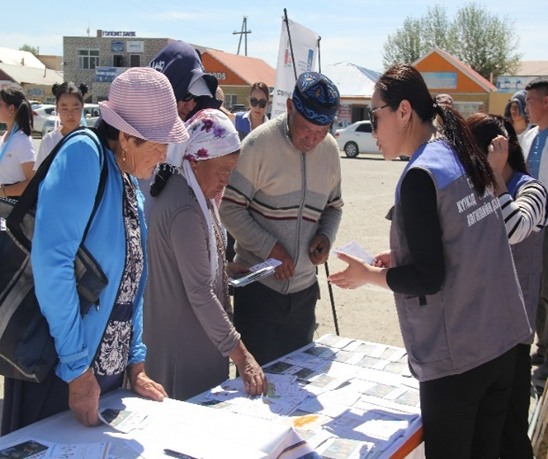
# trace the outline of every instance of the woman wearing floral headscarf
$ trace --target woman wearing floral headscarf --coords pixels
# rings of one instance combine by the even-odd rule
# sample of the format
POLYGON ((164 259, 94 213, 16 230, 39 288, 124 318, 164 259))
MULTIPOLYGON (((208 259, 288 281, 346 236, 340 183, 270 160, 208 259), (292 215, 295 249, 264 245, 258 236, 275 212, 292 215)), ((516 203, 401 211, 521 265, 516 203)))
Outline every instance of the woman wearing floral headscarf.
MULTIPOLYGON (((181 167, 177 168, 157 197, 149 219, 149 237, 148 241, 149 273, 145 295, 144 340, 148 348, 147 373, 163 384, 170 397, 184 400, 212 387, 228 378, 228 356, 234 361, 245 383, 246 391, 253 396, 266 392, 266 380, 260 367, 244 345, 230 320, 231 308, 228 292, 225 241, 214 198, 226 186, 228 179, 238 160, 240 145, 237 131, 228 117, 218 110, 207 109, 199 112, 186 123, 190 138, 187 143, 181 167)), ((236 265, 230 265, 233 270, 241 271, 236 265)))

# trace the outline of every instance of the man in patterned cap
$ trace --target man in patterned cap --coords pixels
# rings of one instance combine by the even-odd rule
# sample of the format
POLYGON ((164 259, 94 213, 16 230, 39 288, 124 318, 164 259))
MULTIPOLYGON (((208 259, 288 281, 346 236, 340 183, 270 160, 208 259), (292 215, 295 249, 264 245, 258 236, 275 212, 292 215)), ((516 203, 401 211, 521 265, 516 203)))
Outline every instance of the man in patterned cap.
POLYGON ((326 262, 337 232, 342 213, 341 182, 339 151, 334 138, 328 133, 339 106, 339 93, 333 82, 319 72, 304 72, 298 79, 291 99, 287 99, 287 112, 253 130, 243 142, 239 162, 229 180, 220 209, 222 222, 235 239, 235 261, 250 267, 271 257, 281 261, 274 275, 234 290, 234 322, 249 350, 262 365, 311 342, 315 328, 315 306, 319 293, 315 266, 326 262))

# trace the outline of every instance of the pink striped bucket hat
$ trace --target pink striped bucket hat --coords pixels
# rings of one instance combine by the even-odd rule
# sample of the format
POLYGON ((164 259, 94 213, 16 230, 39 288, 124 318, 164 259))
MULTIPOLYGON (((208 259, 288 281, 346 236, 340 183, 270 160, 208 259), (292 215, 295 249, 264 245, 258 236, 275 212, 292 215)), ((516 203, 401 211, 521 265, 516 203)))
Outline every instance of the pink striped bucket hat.
POLYGON ((102 117, 105 122, 122 132, 146 140, 166 144, 184 142, 188 137, 188 133, 178 115, 175 97, 170 83, 166 76, 150 67, 137 67, 129 69, 115 78, 110 89, 108 101, 99 102, 102 117))

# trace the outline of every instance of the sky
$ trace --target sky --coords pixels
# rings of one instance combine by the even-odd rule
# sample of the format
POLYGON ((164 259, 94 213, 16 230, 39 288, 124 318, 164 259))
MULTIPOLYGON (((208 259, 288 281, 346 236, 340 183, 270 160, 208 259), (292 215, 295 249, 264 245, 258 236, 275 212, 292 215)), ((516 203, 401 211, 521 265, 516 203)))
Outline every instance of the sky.
MULTIPOLYGON (((347 61, 372 70, 383 71, 383 45, 389 36, 401 28, 406 17, 420 18, 426 14, 429 6, 439 5, 445 8, 450 18, 454 16, 459 6, 470 2, 456 2, 452 0, 329 0, 299 0, 292 2, 279 2, 274 0, 244 1, 228 1, 210 0, 206 1, 144 0, 94 0, 89 2, 28 0, 22 3, 6 0, 2 7, 0 33, 0 47, 19 49, 24 44, 39 48, 40 54, 62 55, 62 36, 88 36, 95 36, 97 29, 115 31, 135 31, 138 38, 172 38, 233 53, 237 53, 239 36, 232 33, 242 30, 243 17, 247 17, 248 40, 247 55, 265 60, 272 68, 276 66, 283 12, 286 7, 288 17, 320 35, 321 65, 347 61)), ((524 60, 548 60, 547 37, 548 0, 531 0, 525 3, 506 0, 477 0, 476 4, 501 18, 513 21, 519 41, 518 51, 524 60)), ((239 54, 244 54, 244 39, 239 54)))

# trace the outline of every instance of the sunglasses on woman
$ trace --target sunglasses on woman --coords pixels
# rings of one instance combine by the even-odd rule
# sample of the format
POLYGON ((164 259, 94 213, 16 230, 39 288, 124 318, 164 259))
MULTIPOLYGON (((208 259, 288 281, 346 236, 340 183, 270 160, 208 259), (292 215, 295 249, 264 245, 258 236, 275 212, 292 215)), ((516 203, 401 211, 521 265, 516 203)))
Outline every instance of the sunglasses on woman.
POLYGON ((370 111, 370 121, 373 133, 374 132, 377 130, 377 120, 374 114, 375 112, 385 108, 389 106, 389 104, 385 104, 385 105, 375 108, 370 111))
POLYGON ((253 97, 250 98, 250 103, 252 107, 256 107, 257 105, 261 108, 265 108, 267 104, 267 100, 265 99, 257 99, 253 97))

